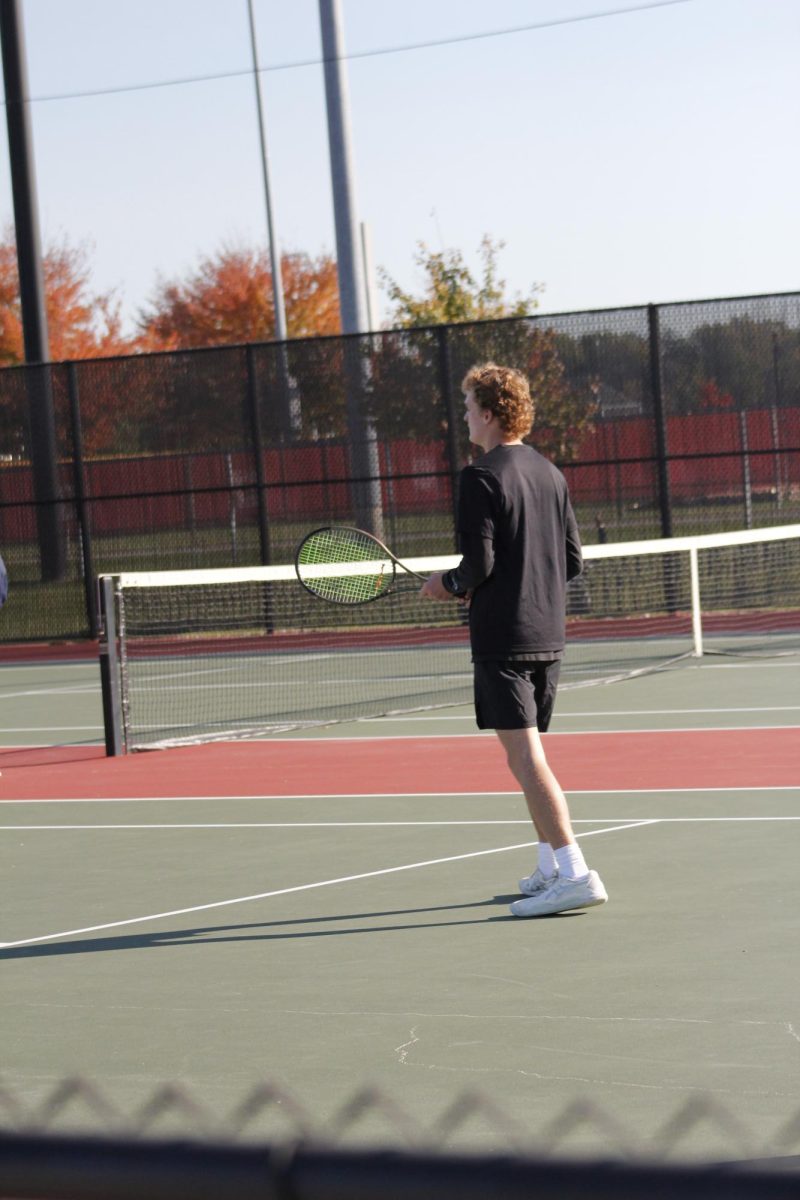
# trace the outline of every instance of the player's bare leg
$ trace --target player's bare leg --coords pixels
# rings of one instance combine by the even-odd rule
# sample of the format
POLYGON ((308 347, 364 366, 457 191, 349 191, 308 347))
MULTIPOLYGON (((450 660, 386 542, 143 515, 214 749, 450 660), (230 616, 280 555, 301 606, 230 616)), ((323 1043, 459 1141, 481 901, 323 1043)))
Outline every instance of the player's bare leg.
POLYGON ((506 752, 510 769, 522 788, 531 817, 541 841, 546 841, 553 849, 559 875, 549 880, 536 880, 537 886, 530 891, 525 885, 534 881, 534 877, 522 881, 520 886, 527 893, 510 905, 510 912, 517 917, 546 916, 561 912, 603 904, 607 899, 607 893, 597 873, 589 870, 574 837, 565 796, 547 761, 538 731, 534 728, 510 730, 495 730, 506 752))
POLYGON ((547 761, 539 733, 535 727, 509 730, 496 730, 497 735, 506 752, 509 767, 524 793, 528 810, 540 840, 550 844, 554 851, 575 841, 565 796, 547 761))

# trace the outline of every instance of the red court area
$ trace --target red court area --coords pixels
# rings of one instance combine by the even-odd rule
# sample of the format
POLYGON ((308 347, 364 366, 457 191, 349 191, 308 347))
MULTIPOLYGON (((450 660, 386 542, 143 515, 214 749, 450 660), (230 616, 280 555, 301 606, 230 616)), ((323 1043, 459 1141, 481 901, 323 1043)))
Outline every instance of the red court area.
MULTIPOLYGON (((288 740, 218 743, 107 759, 101 747, 6 748, 0 751, 0 800, 234 796, 434 794, 514 791, 515 784, 496 739, 476 736, 449 737, 288 740)), ((566 791, 661 789, 800 787, 800 730, 782 728, 711 731, 549 734, 544 739, 550 762, 566 791)))

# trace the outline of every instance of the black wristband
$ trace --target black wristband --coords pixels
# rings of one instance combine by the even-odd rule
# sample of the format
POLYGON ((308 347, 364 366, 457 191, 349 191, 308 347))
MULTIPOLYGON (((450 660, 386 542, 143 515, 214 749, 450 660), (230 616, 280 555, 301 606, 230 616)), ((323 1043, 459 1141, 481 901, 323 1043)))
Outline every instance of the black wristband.
POLYGON ((463 589, 459 586, 457 576, 457 569, 452 569, 443 573, 442 579, 442 583, 446 591, 455 597, 462 598, 467 594, 467 589, 463 589))

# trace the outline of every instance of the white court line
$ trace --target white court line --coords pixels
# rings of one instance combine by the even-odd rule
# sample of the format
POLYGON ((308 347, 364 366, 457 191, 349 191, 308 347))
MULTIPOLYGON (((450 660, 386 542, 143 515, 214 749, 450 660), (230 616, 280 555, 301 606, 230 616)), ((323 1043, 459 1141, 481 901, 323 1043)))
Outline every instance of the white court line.
POLYGON ((729 670, 734 669, 745 670, 758 669, 763 670, 769 668, 770 670, 782 668, 796 669, 800 668, 800 662, 777 661, 773 658, 766 657, 762 660, 745 662, 717 663, 704 663, 686 667, 690 670, 729 670))
MULTIPOLYGON (((15 799, 0 799, 0 812, 3 806, 15 804, 105 804, 187 802, 225 802, 237 800, 258 801, 287 800, 291 801, 318 800, 334 801, 356 799, 387 800, 424 797, 428 798, 477 797, 487 798, 506 797, 521 797, 521 790, 503 790, 378 793, 374 792, 335 794, 327 793, 305 794, 277 794, 211 795, 79 798, 15 799)), ((746 792, 751 793, 792 792, 800 790, 800 781, 793 785, 710 787, 696 787, 666 788, 564 789, 568 796, 673 795, 746 792)))
MULTIPOLYGON (((525 825, 529 827, 531 823, 529 818, 517 819, 402 821, 307 821, 287 822, 165 823, 106 824, 8 825, 0 826, 0 831, 34 831, 141 830, 275 828, 297 829, 378 827, 376 828, 443 826, 447 827, 525 825)), ((614 824, 621 821, 635 820, 639 823, 663 818, 616 818, 592 818, 573 820, 572 824, 614 824)), ((763 818, 768 819, 800 819, 800 818, 763 818)), ((760 818, 740 818, 756 820, 760 818)))
POLYGON ((627 711, 623 710, 608 710, 588 712, 558 712, 559 719, 566 717, 573 718, 579 717, 594 718, 610 716, 672 715, 723 713, 745 713, 799 711, 800 705, 783 705, 781 706, 759 706, 692 708, 645 710, 641 709, 627 711))
MULTIPOLYGON (((48 733, 52 731, 57 731, 61 732, 68 731, 86 731, 103 730, 103 725, 96 725, 68 726, 52 726, 20 727, 4 727, 0 728, 0 734, 15 733, 48 733)), ((12 746, 5 749, 14 749, 12 746)))
MULTIPOLYGON (((464 826, 531 825, 530 819, 489 820, 416 821, 340 821, 230 822, 144 823, 21 825, 0 825, 0 833, 8 831, 25 831, 150 830, 205 829, 298 829, 374 827, 381 828, 397 827, 464 826)), ((630 818, 597 818, 572 823, 601 824, 610 824, 630 818)))
MULTIPOLYGON (((599 736, 637 734, 670 734, 736 732, 756 732, 760 734, 771 731, 796 730, 800 735, 800 725, 792 724, 738 725, 711 725, 623 728, 606 729, 550 730, 544 737, 573 737, 585 735, 599 736)), ((595 719, 601 719, 604 714, 595 714, 595 719)))
MULTIPOLYGON (((0 827, 0 833, 10 831, 127 831, 144 830, 153 831, 170 830, 291 829, 346 828, 391 828, 400 827, 423 828, 434 826, 448 827, 530 825, 530 819, 510 819, 504 820, 394 821, 289 822, 168 823, 104 824, 10 825, 0 827)), ((634 820, 639 823, 681 823, 791 822, 800 820, 799 816, 708 817, 602 818, 572 819, 572 824, 614 824, 621 821, 634 820)))
MULTIPOLYGON (((298 737, 271 736, 267 733, 262 737, 230 738, 230 744, 241 745, 283 744, 297 745, 304 742, 327 743, 370 743, 376 741, 412 741, 429 740, 450 741, 471 739, 484 740, 494 738, 494 729, 465 733, 389 734, 376 738, 372 735, 321 735, 298 731, 298 737)), ((606 737, 610 735, 647 734, 742 732, 752 731, 761 734, 774 730, 790 729, 800 731, 800 726, 795 724, 784 725, 734 726, 651 727, 628 729, 550 730, 542 736, 546 738, 573 737, 584 735, 606 737)), ((605 714, 593 714, 597 719, 605 714)), ((154 728, 143 725, 142 729, 154 728)), ((401 716, 396 720, 403 721, 401 716)))
MULTIPOLYGON (((62 938, 84 934, 229 906, 345 883, 353 882, 400 872, 527 848, 537 845, 536 840, 518 844, 413 863, 285 888, 272 891, 143 916, 94 926, 71 930, 10 942, 0 942, 0 949, 36 944, 62 938)), ((598 834, 615 832, 658 823, 656 819, 647 819, 605 829, 589 831, 577 836, 586 837, 598 834)))
MULTIPOLYGON (((663 709, 649 710, 644 709, 628 710, 596 710, 584 712, 569 712, 559 711, 557 719, 570 718, 596 718, 611 716, 674 715, 741 712, 746 713, 792 711, 800 711, 800 705, 755 706, 731 707, 663 709)), ((474 720, 474 715, 470 712, 462 714, 448 714, 432 713, 421 716, 389 716, 357 719, 358 723, 375 724, 406 722, 424 722, 474 720)))
MULTIPOLYGON (((618 728, 612 729, 550 730, 543 736, 547 738, 641 734, 676 734, 756 731, 760 733, 792 729, 800 731, 800 726, 793 724, 780 725, 772 724, 759 726, 740 725, 618 728)), ((324 736, 304 734, 295 738, 271 736, 267 732, 263 737, 230 739, 230 744, 244 745, 315 743, 370 742, 377 740, 371 735, 324 736)), ((380 741, 461 740, 471 738, 485 740, 493 737, 493 729, 480 732, 382 735, 380 741)), ((70 748, 72 742, 60 746, 49 743, 34 743, 26 745, 0 746, 0 753, 26 749, 70 748)), ((29 730, 16 730, 0 728, 0 732, 35 732, 46 733, 50 730, 64 730, 72 727, 35 727, 29 730)), ((85 729, 98 730, 103 726, 92 726, 85 729)), ((155 726, 142 726, 145 730, 159 728, 155 726)), ((593 714, 597 720, 605 714, 593 714)))
MULTIPOLYGON (((613 729, 550 730, 542 736, 547 738, 572 737, 587 735, 598 736, 638 734, 667 734, 733 732, 737 733, 755 731, 762 733, 774 730, 795 729, 800 733, 800 726, 793 724, 781 725, 740 725, 619 728, 613 729)), ((233 739, 239 744, 283 743, 312 742, 370 742, 377 739, 370 735, 325 736, 321 735, 306 735, 294 738, 265 736, 264 737, 233 739)), ((495 731, 488 729, 480 732, 461 733, 402 734, 382 736, 376 740, 387 741, 451 740, 471 738, 485 739, 493 737, 495 731)), ((593 715, 595 719, 600 719, 606 714, 598 713, 593 715)))
POLYGON ((100 685, 95 686, 73 685, 75 686, 51 687, 42 687, 13 692, 0 692, 0 700, 34 697, 91 694, 100 692, 100 685))
MULTIPOLYGON (((347 734, 343 736, 306 733, 296 737, 274 736, 234 739, 235 744, 295 744, 307 741, 311 742, 360 743, 378 741, 406 741, 433 740, 448 741, 470 739, 483 740, 494 737, 494 729, 466 733, 390 734, 377 739, 372 735, 347 734)), ((800 735, 800 724, 745 726, 735 725, 706 727, 702 726, 659 728, 569 730, 550 730, 542 736, 546 738, 569 737, 574 738, 583 734, 605 737, 612 734, 651 733, 655 734, 708 732, 713 733, 730 731, 740 733, 752 730, 760 734, 772 730, 795 729, 800 735)), ((607 714, 596 713, 585 715, 600 718, 607 714)), ((792 711, 800 710, 800 706, 791 706, 792 711)), ((395 720, 404 721, 402 714, 395 720)), ((639 713, 616 715, 642 715, 639 713)), ((681 714, 688 710, 678 710, 681 714)))

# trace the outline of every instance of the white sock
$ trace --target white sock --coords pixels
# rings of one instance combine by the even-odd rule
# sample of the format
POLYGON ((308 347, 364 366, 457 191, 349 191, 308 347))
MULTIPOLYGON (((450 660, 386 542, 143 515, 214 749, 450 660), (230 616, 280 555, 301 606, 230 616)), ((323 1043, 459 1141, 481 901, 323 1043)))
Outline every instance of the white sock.
POLYGON ((560 877, 564 877, 582 880, 588 876, 589 870, 579 846, 573 842, 555 850, 554 855, 560 877))
POLYGON ((552 878, 556 873, 557 868, 555 856, 551 846, 547 843, 541 841, 538 846, 538 867, 542 874, 547 879, 552 878))

